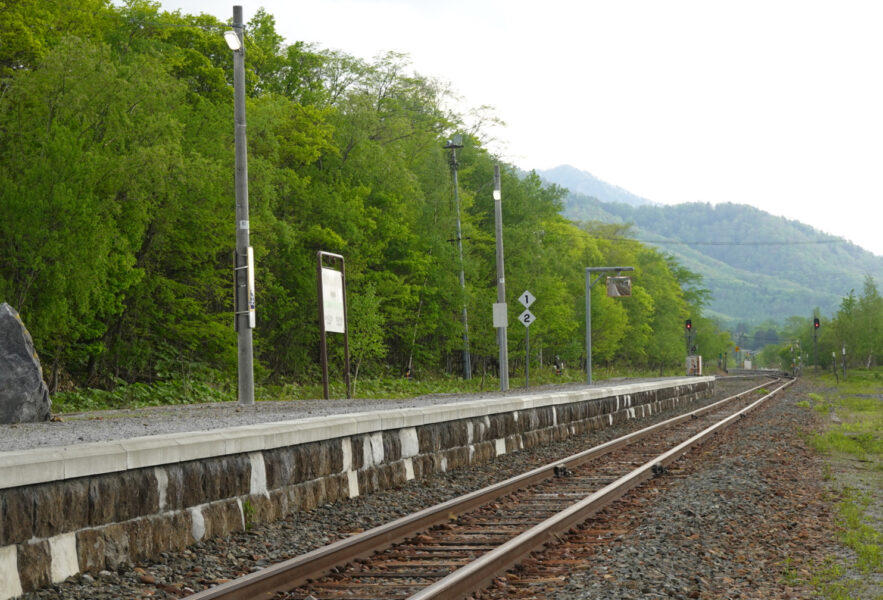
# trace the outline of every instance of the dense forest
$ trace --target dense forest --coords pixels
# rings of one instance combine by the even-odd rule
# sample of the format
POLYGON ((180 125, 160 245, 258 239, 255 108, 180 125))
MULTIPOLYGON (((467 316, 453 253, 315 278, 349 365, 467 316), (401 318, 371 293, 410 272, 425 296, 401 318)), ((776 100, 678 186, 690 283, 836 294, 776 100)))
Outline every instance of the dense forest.
MULTIPOLYGON (((852 290, 841 300, 839 308, 829 317, 817 311, 813 317, 791 316, 780 328, 771 324, 755 329, 752 347, 761 349, 757 356, 759 364, 790 370, 795 367, 828 369, 836 368, 839 373, 846 368, 870 368, 879 365, 879 360, 883 355, 883 300, 873 277, 866 275, 860 294, 852 290), (818 319, 818 328, 813 322, 818 319)), ((751 338, 738 333, 734 336, 737 340, 751 338)))
MULTIPOLYGON (((211 16, 163 12, 155 1, 130 0, 116 7, 107 0, 18 0, 0 4, 4 28, 0 59, 0 299, 17 309, 34 337, 50 390, 168 380, 185 372, 211 379, 235 374, 236 346, 232 315, 234 221, 232 55, 222 35, 230 27, 211 16)), ((245 28, 251 241, 256 253, 257 327, 253 338, 260 381, 315 381, 318 371, 316 252, 322 250, 346 256, 352 363, 365 375, 399 375, 409 363, 419 373, 460 373, 462 345, 461 307, 468 306, 471 352, 476 367, 492 363, 497 354, 491 307, 496 298, 494 242, 493 169, 498 160, 483 146, 481 129, 467 124, 444 84, 411 71, 405 55, 389 54, 368 61, 303 42, 287 42, 277 33, 273 16, 260 10, 245 28), (446 140, 459 131, 465 142, 458 154, 466 294, 459 286, 452 179, 446 140)), ((729 336, 701 313, 709 298, 700 278, 667 254, 624 237, 620 227, 571 222, 562 216, 564 190, 502 163, 503 222, 510 319, 510 357, 523 347, 525 329, 514 319, 522 309, 514 298, 526 289, 536 296, 531 337, 533 360, 556 355, 574 366, 584 361, 584 267, 607 265, 635 266, 631 298, 607 298, 602 284, 592 290, 593 361, 655 369, 683 367, 685 318, 692 318, 700 351, 711 361, 730 347, 729 336)), ((341 344, 332 342, 333 360, 339 360, 341 344)))

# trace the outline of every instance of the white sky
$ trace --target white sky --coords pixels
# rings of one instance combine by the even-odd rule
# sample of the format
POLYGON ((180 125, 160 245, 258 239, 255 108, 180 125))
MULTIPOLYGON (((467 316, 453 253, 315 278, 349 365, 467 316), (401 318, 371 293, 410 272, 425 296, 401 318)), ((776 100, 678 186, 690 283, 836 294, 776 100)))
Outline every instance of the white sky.
MULTIPOLYGON (((499 142, 490 148, 518 167, 544 169, 567 163, 653 201, 670 204, 690 201, 743 203, 805 223, 883 255, 883 208, 883 3, 879 1, 751 0, 613 0, 260 0, 253 3, 242 0, 246 22, 261 5, 275 17, 277 30, 289 43, 301 40, 369 59, 389 49, 409 54, 416 72, 448 82, 463 99, 458 112, 489 104, 507 125, 494 133, 499 142)), ((161 0, 162 8, 192 14, 209 13, 228 21, 233 5, 210 0, 161 0)))

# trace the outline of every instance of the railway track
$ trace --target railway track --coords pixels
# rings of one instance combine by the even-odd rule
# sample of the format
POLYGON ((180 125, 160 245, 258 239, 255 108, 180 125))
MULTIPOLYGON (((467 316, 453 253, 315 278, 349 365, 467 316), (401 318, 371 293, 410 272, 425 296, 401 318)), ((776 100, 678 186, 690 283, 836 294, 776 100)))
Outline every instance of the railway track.
POLYGON ((342 540, 252 574, 191 596, 194 600, 256 598, 281 600, 399 598, 424 599, 465 597, 488 584, 496 576, 523 560, 528 554, 551 542, 646 480, 664 472, 668 465, 689 450, 790 384, 777 380, 777 389, 761 397, 759 386, 705 407, 595 447, 578 454, 342 540))

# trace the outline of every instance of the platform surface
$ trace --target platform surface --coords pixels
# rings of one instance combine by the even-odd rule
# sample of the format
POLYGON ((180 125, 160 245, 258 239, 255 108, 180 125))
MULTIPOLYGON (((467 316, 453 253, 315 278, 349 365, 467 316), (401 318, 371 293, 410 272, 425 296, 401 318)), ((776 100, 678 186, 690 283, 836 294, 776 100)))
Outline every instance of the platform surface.
POLYGON ((260 402, 250 406, 227 403, 170 406, 64 415, 61 421, 0 426, 0 488, 5 488, 225 455, 257 451, 320 440, 415 426, 548 405, 563 404, 711 380, 714 377, 682 377, 678 378, 630 379, 598 382, 592 385, 576 384, 555 385, 467 395, 440 394, 397 400, 318 400, 279 402, 260 402))

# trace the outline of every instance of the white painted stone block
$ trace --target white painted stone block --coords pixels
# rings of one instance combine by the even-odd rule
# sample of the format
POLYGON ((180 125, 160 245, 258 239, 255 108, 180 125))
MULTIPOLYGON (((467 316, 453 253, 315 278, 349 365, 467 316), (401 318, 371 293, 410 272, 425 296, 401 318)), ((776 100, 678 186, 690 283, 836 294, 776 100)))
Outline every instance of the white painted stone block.
POLYGON ((341 440, 342 456, 342 472, 347 472, 352 470, 352 443, 351 438, 347 437, 341 440))
POLYGON ((168 479, 168 474, 164 467, 154 467, 154 473, 157 481, 158 497, 158 508, 160 512, 166 511, 167 503, 168 479))
POLYGON ((236 502, 239 509, 242 529, 244 531, 247 529, 245 511, 241 498, 236 498, 236 502))
POLYGON ((255 495, 261 494, 268 497, 266 469, 264 458, 262 452, 254 452, 248 454, 251 468, 250 487, 250 494, 255 495))
POLYGON ((471 445, 474 441, 474 426, 472 421, 466 421, 467 433, 467 443, 471 445))
POLYGON ((419 441, 416 429, 417 428, 411 427, 399 430, 402 458, 408 458, 419 455, 419 441))
POLYGON ((347 471, 348 481, 348 487, 349 497, 352 498, 358 497, 359 495, 358 477, 356 471, 347 471))
POLYGON ((411 458, 405 458, 403 462, 404 463, 406 479, 409 481, 414 479, 415 477, 413 465, 413 462, 411 458))
POLYGON ((48 539, 50 550, 51 565, 50 570, 51 579, 53 583, 59 583, 71 576, 79 572, 79 568, 76 544, 76 534, 72 532, 53 537, 48 539))
POLYGON ((384 459, 384 454, 382 432, 376 432, 368 436, 370 452, 371 454, 371 461, 367 464, 375 465, 379 465, 383 463, 384 459))
POLYGON ((0 600, 7 600, 19 596, 23 593, 18 572, 17 557, 17 549, 15 544, 8 546, 0 547, 0 600))
POLYGON ((190 530, 195 541, 199 541, 202 540, 206 532, 205 523, 201 507, 199 506, 189 508, 191 515, 192 526, 190 530))
POLYGON ((500 456, 506 454, 506 446, 505 439, 501 438, 495 439, 495 448, 496 456, 500 456))

